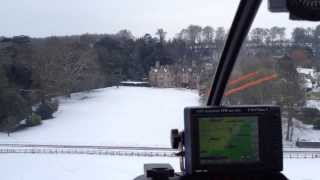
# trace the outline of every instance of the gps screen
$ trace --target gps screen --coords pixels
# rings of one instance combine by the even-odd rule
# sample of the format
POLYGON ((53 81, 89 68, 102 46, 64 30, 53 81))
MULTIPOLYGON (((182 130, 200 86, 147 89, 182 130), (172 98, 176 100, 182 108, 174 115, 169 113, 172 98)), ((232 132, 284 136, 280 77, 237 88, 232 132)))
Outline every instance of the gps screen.
POLYGON ((199 149, 200 165, 206 165, 219 164, 232 163, 255 162, 259 161, 258 122, 258 116, 244 116, 236 117, 228 116, 226 117, 221 117, 199 118, 199 149))

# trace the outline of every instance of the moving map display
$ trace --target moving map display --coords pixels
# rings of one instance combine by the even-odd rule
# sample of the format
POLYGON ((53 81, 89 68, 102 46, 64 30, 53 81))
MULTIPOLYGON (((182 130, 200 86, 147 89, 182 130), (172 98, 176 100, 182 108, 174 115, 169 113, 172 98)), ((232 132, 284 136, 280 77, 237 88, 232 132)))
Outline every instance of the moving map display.
POLYGON ((259 161, 259 145, 258 138, 259 140, 258 129, 258 116, 239 116, 237 117, 227 116, 224 117, 209 117, 199 118, 199 150, 200 164, 203 165, 217 164, 228 163, 255 162, 259 161))

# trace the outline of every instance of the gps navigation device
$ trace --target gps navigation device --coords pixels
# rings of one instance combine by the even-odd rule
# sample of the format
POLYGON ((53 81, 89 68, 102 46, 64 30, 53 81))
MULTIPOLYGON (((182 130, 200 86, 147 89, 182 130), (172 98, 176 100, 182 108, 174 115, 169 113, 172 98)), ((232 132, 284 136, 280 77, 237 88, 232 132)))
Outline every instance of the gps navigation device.
POLYGON ((277 106, 250 106, 246 107, 242 106, 240 107, 194 107, 185 108, 184 112, 185 120, 184 140, 185 160, 185 168, 186 174, 192 174, 204 172, 218 173, 231 172, 237 173, 256 172, 281 172, 283 167, 282 152, 282 138, 280 108, 277 106))

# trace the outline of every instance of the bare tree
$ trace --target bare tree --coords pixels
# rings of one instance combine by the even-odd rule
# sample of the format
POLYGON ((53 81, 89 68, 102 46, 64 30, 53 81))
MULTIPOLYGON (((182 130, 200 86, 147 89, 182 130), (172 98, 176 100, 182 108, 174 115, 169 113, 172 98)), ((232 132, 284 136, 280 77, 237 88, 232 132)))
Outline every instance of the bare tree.
POLYGON ((156 35, 160 36, 159 37, 160 43, 162 46, 163 44, 164 43, 167 32, 163 31, 165 30, 161 28, 157 30, 156 35))
POLYGON ((187 30, 186 30, 188 38, 188 40, 189 40, 191 44, 195 44, 201 42, 201 34, 202 30, 201 26, 195 25, 192 25, 188 26, 187 30))
POLYGON ((216 31, 215 40, 216 46, 219 48, 217 49, 222 49, 226 38, 226 32, 224 28, 222 27, 218 27, 216 31))
POLYGON ((124 30, 121 30, 115 35, 121 38, 128 39, 134 39, 134 37, 132 33, 128 30, 126 29, 122 29, 124 30))
POLYGON ((268 29, 260 28, 256 28, 252 30, 250 34, 251 36, 251 41, 257 46, 261 46, 265 44, 269 33, 269 30, 268 29))
POLYGON ((282 27, 275 26, 269 29, 269 32, 268 36, 271 44, 270 44, 271 46, 280 45, 282 46, 282 44, 285 40, 285 34, 286 28, 282 27))
POLYGON ((95 53, 93 49, 87 46, 83 46, 78 43, 66 43, 59 39, 55 38, 51 38, 42 46, 36 48, 35 50, 36 52, 32 66, 36 76, 34 78, 39 85, 39 89, 42 89, 43 97, 48 96, 55 96, 59 95, 68 94, 72 92, 75 85, 79 80, 84 79, 88 76, 91 76, 90 72, 91 73, 95 74, 94 70, 90 69, 90 64, 95 63, 95 53))
POLYGON ((215 33, 213 28, 211 26, 207 26, 203 28, 202 33, 203 39, 205 43, 212 43, 214 39, 214 33, 215 33))

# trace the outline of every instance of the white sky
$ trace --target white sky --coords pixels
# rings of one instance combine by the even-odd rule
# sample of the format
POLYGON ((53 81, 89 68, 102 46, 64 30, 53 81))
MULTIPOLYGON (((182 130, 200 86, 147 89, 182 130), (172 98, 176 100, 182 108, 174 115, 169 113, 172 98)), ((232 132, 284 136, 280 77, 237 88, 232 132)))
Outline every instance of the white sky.
MULTIPOLYGON (((171 37, 184 28, 191 24, 195 24, 203 26, 208 25, 215 27, 222 26, 229 28, 237 7, 239 0, 159 0, 57 0, 0 0, 0 36, 28 35, 35 37, 41 37, 53 35, 67 35, 89 33, 115 33, 122 29, 128 29, 136 36, 141 36, 146 33, 154 34, 158 28, 163 28, 168 32, 168 36, 171 37)), ((288 14, 272 14, 267 11, 267 0, 264 0, 264 3, 253 26, 266 27, 277 25, 280 26, 285 26, 290 29, 296 26, 314 26, 317 24, 288 21, 288 14)))

